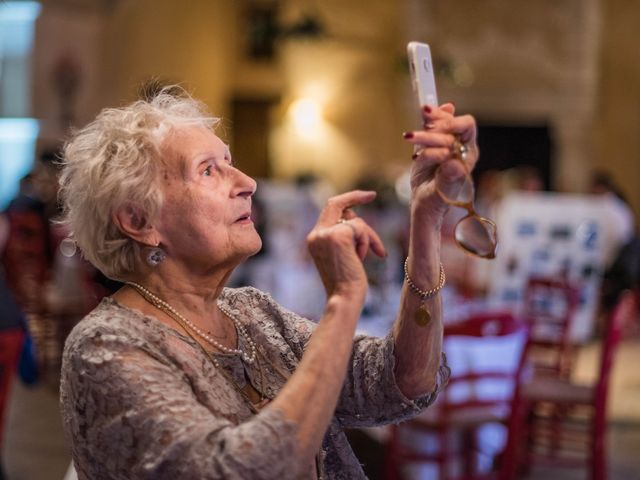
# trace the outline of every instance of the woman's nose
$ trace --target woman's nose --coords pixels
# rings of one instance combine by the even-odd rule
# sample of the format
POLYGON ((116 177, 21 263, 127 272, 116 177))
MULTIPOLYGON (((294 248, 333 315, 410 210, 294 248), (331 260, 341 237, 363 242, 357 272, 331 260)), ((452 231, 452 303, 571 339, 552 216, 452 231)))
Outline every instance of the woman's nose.
POLYGON ((257 188, 257 182, 251 177, 247 175, 240 170, 236 169, 237 181, 237 189, 236 194, 240 196, 247 197, 251 197, 255 192, 257 188))

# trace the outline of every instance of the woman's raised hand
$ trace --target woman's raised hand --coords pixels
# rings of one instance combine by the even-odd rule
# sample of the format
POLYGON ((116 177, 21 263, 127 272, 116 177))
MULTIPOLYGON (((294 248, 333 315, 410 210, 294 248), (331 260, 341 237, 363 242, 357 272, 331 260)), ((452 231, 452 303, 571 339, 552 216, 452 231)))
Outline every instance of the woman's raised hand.
POLYGON ((440 215, 447 209, 446 204, 438 194, 436 188, 434 174, 437 169, 441 168, 440 173, 437 177, 438 187, 442 192, 447 193, 454 191, 458 188, 464 175, 473 169, 477 161, 479 153, 476 139, 477 131, 475 119, 471 115, 455 116, 455 106, 449 103, 438 107, 426 106, 421 110, 425 127, 421 130, 404 133, 405 139, 414 145, 415 151, 411 174, 412 202, 419 206, 425 206, 429 210, 440 215), (460 147, 465 148, 465 154, 461 156, 460 147))
POLYGON ((317 223, 307 237, 307 244, 329 297, 335 294, 343 295, 358 301, 364 301, 367 289, 367 281, 365 271, 362 263, 369 250, 381 257, 386 256, 386 250, 378 234, 361 218, 357 216, 351 207, 368 203, 375 198, 376 192, 355 190, 330 198, 321 212, 317 223))

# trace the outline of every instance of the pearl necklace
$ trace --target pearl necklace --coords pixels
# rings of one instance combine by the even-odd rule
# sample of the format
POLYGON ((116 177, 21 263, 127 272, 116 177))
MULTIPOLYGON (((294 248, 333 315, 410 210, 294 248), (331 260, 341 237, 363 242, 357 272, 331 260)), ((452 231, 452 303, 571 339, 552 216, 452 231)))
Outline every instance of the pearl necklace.
MULTIPOLYGON (((205 341, 219 350, 225 353, 239 355, 243 361, 249 364, 253 364, 256 358, 256 345, 248 334, 245 328, 231 313, 227 308, 218 303, 218 308, 233 322, 238 333, 246 339, 250 349, 249 355, 243 349, 226 347, 198 327, 178 312, 169 304, 151 292, 141 285, 134 282, 124 282, 128 285, 133 288, 147 301, 152 305, 166 313, 180 324, 183 328, 187 327, 205 341)), ((216 367, 219 367, 218 362, 214 360, 216 367)))

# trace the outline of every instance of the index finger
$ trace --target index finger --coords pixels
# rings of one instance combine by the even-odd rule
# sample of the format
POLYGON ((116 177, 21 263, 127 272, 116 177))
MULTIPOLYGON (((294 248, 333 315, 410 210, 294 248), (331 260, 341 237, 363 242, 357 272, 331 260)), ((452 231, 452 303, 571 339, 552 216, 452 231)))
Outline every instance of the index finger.
POLYGON ((330 198, 325 206, 320 213, 318 221, 318 224, 325 225, 331 225, 336 223, 342 217, 345 210, 351 207, 368 203, 374 199, 376 195, 375 191, 354 190, 330 198))
POLYGON ((431 125, 430 131, 439 132, 452 133, 460 137, 463 143, 476 142, 476 125, 475 118, 471 115, 467 115, 454 116, 455 108, 452 104, 445 104, 438 108, 430 108, 429 111, 423 109, 423 115, 426 124, 431 125))
POLYGON ((431 106, 427 105, 423 107, 421 111, 423 118, 427 121, 432 121, 440 119, 447 118, 451 117, 455 115, 455 106, 451 103, 446 103, 439 106, 431 106))

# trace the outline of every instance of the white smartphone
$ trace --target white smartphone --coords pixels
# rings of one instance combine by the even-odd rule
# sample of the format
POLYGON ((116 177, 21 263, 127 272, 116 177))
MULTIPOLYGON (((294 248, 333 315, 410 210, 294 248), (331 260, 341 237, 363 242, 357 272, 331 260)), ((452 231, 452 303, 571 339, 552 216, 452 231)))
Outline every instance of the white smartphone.
POLYGON ((407 48, 410 72, 413 89, 417 96, 420 108, 426 105, 438 106, 436 86, 430 49, 429 44, 413 41, 408 43, 407 48))

